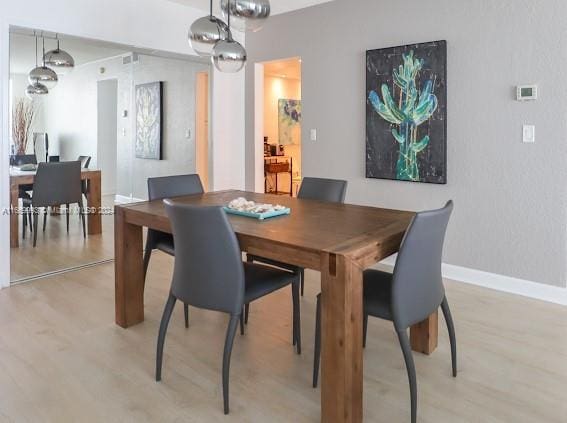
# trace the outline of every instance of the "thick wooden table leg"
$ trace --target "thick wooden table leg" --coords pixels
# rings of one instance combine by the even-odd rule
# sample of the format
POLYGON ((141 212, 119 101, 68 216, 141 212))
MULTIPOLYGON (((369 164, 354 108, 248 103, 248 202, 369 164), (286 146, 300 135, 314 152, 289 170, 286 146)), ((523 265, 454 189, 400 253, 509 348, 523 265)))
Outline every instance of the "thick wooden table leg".
POLYGON ((10 221, 10 244, 11 248, 15 248, 19 247, 19 213, 16 212, 19 204, 18 202, 19 196, 19 185, 15 184, 10 184, 10 204, 11 208, 10 221))
POLYGON ((321 269, 322 291, 322 358, 321 391, 322 422, 362 422, 363 410, 363 392, 362 314, 363 310, 362 293, 362 269, 345 256, 326 253, 322 255, 321 269))
POLYGON ((143 295, 144 287, 142 254, 143 242, 142 227, 130 224, 125 221, 123 211, 118 208, 115 215, 115 320, 118 325, 124 328, 137 324, 144 320, 144 310, 143 295))
POLYGON ((98 234, 102 233, 101 201, 101 172, 92 172, 92 175, 89 174, 87 196, 87 205, 89 211, 87 221, 88 228, 87 229, 89 235, 98 234))
POLYGON ((429 355, 437 348, 438 342, 438 312, 436 311, 425 320, 411 327, 410 332, 410 339, 412 348, 414 351, 423 353, 429 355))

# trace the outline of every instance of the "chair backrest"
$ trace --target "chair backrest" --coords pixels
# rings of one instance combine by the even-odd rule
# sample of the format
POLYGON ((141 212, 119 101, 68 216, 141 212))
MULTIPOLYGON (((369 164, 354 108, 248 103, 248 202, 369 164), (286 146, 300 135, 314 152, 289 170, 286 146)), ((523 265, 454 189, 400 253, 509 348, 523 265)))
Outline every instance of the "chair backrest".
POLYGON ((341 180, 308 177, 304 177, 299 191, 297 197, 303 199, 308 199, 327 202, 344 203, 347 186, 347 181, 341 180))
POLYGON ((204 192, 202 184, 199 175, 195 174, 188 174, 186 175, 179 175, 160 177, 148 178, 148 194, 149 200, 154 200, 196 194, 200 194, 204 192))
POLYGON ((192 306, 234 314, 240 314, 244 302, 245 281, 241 253, 237 239, 224 211, 219 207, 202 207, 176 203, 171 199, 164 200, 171 223, 175 246, 175 261, 171 292, 178 299, 192 306))
POLYGON ((19 166, 27 164, 37 164, 37 158, 35 154, 27 154, 23 155, 15 155, 11 157, 12 165, 17 166, 19 166))
POLYGON ((34 185, 32 203, 34 207, 40 207, 53 206, 63 204, 72 204, 82 202, 81 181, 81 163, 78 161, 69 161, 67 162, 49 163, 43 162, 39 163, 36 175, 34 181, 34 185))
POLYGON ((449 201, 443 208, 436 210, 421 212, 415 215, 402 241, 393 273, 392 298, 392 312, 396 329, 401 330, 423 320, 437 310, 445 295, 442 279, 441 267, 443 246, 446 230, 453 207, 453 202, 449 201))
POLYGON ((91 156, 79 156, 77 160, 81 162, 81 167, 85 169, 88 169, 91 160, 91 156))

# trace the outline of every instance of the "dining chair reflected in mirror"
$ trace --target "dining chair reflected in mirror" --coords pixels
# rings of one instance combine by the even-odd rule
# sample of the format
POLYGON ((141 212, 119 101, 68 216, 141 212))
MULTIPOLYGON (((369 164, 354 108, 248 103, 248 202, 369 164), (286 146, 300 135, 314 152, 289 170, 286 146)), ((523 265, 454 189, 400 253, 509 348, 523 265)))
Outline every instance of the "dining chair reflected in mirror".
MULTIPOLYGON (((400 247, 393 273, 388 273, 372 269, 364 271, 363 282, 364 319, 363 324, 363 345, 366 345, 368 315, 392 321, 403 353, 410 387, 411 415, 411 422, 415 423, 417 416, 417 386, 416 375, 409 337, 407 331, 413 325, 423 321, 441 307, 447 326, 450 340, 453 378, 457 376, 457 361, 455 329, 443 284, 441 270, 443 246, 446 230, 453 207, 453 202, 449 201, 442 209, 422 212, 416 214, 407 230, 400 247)), ((313 387, 317 387, 321 345, 321 301, 325 301, 319 294, 317 298, 313 382, 313 387)))
MULTIPOLYGON (((84 169, 88 169, 91 161, 91 156, 79 156, 77 160, 81 162, 81 168, 84 169)), ((88 184, 87 180, 82 180, 81 185, 82 194, 87 198, 88 190, 88 184)))
MULTIPOLYGON (((178 175, 148 178, 148 197, 150 201, 172 198, 188 195, 200 194, 204 193, 203 185, 198 174, 187 174, 185 175, 178 175)), ((152 252, 156 249, 174 257, 174 243, 172 234, 167 233, 152 229, 148 229, 143 261, 143 265, 144 283, 152 252)), ((189 323, 189 313, 188 306, 185 304, 185 326, 188 327, 189 323)))
MULTIPOLYGON (((47 213, 47 208, 58 206, 62 204, 77 204, 79 208, 80 218, 82 223, 83 235, 86 239, 86 231, 84 209, 81 188, 81 165, 79 161, 68 161, 70 162, 49 163, 45 162, 39 163, 34 182, 33 194, 30 199, 24 199, 24 205, 33 209, 33 228, 34 236, 33 245, 35 248, 37 241, 37 232, 39 213, 39 209, 44 209, 44 223, 43 228, 45 229, 47 213)), ((69 231, 69 208, 66 213, 67 225, 67 234, 69 231)))
MULTIPOLYGON (((10 156, 10 165, 13 166, 20 167, 24 165, 37 165, 37 158, 35 154, 26 154, 22 155, 16 155, 10 156)), ((22 215, 23 220, 22 231, 22 236, 25 240, 28 224, 29 223, 30 231, 33 231, 33 225, 31 209, 24 206, 24 211, 22 215)), ((33 184, 26 184, 19 186, 18 198, 24 200, 24 199, 28 200, 31 199, 31 191, 33 191, 33 184)))
MULTIPOLYGON (((348 182, 343 180, 309 177, 304 177, 297 198, 324 202, 337 203, 344 203, 348 182)), ((268 264, 299 273, 301 284, 301 294, 303 297, 304 291, 304 269, 300 267, 269 259, 264 257, 248 254, 246 259, 250 262, 258 262, 268 264)), ((246 304, 244 321, 248 324, 249 306, 246 304)))
POLYGON ((175 259, 172 283, 159 328, 156 358, 156 381, 160 381, 162 376, 163 350, 169 321, 177 300, 198 308, 226 313, 230 316, 224 346, 222 370, 222 380, 224 413, 229 414, 229 373, 231 352, 239 321, 242 326, 242 311, 244 305, 291 285, 293 296, 293 340, 299 354, 301 345, 300 328, 299 279, 297 274, 281 269, 254 263, 243 263, 240 247, 235 233, 223 209, 218 207, 192 206, 165 199, 166 210, 170 220, 175 244, 175 259))

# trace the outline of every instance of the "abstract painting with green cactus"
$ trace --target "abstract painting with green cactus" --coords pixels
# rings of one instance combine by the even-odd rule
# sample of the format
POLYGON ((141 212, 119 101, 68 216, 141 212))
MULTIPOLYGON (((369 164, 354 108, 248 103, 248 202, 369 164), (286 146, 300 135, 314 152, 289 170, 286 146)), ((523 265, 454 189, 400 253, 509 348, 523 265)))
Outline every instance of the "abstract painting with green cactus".
POLYGON ((367 104, 366 153, 366 176, 370 178, 392 179, 405 181, 446 184, 446 41, 438 41, 411 45, 367 51, 366 59, 367 81, 366 99, 367 104))

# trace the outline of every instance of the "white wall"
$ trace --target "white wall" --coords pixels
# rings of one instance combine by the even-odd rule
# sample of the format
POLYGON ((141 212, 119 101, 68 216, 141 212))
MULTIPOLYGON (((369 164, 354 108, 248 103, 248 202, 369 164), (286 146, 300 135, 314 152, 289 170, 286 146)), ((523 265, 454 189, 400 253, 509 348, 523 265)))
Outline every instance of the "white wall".
MULTIPOLYGON (((0 17, 0 91, 2 119, 1 124, 2 144, 0 166, 0 208, 4 211, 9 208, 8 138, 9 25, 15 25, 118 43, 186 54, 192 53, 187 41, 187 31, 192 21, 202 16, 203 12, 165 0, 100 0, 95 2, 87 0, 54 0, 47 2, 36 0, 20 0, 16 1, 3 1, 0 17)), ((242 73, 234 75, 220 74, 215 71, 212 76, 213 82, 213 94, 212 135, 214 168, 212 184, 215 189, 244 185, 244 130, 243 115, 244 78, 242 73), (231 152, 230 160, 226 154, 227 150, 231 152)), ((0 217, 0 286, 7 286, 9 282, 9 217, 3 212, 0 217)))
POLYGON ((421 2, 410 0, 337 0, 323 5, 273 17, 260 33, 247 34, 248 65, 246 78, 247 126, 247 186, 254 187, 254 88, 253 63, 297 56, 302 57, 302 79, 303 133, 302 158, 304 175, 349 179, 347 202, 403 209, 420 210, 442 206, 447 199, 455 200, 455 208, 448 231, 445 253, 446 263, 565 288, 567 276, 567 167, 564 162, 567 155, 567 81, 564 76, 567 65, 567 3, 563 0, 430 0, 421 2), (432 185, 365 178, 365 50, 441 39, 448 42, 448 185, 432 185), (541 94, 538 101, 521 103, 514 100, 514 85, 538 82, 541 94), (536 124, 537 143, 524 145, 521 141, 523 124, 536 124), (308 141, 310 128, 318 129, 318 142, 308 141))
MULTIPOLYGON (((34 150, 33 141, 33 132, 45 132, 46 129, 45 124, 45 109, 43 100, 40 98, 35 100, 36 110, 36 115, 30 131, 30 139, 28 144, 27 153, 32 155, 34 150)), ((12 107, 18 99, 26 99, 25 90, 29 84, 28 75, 26 74, 11 73, 10 76, 12 92, 10 94, 10 99, 12 107)), ((11 114, 9 118, 11 119, 11 114)))

